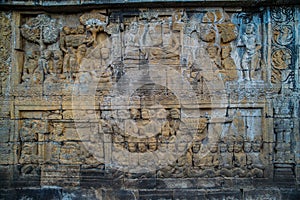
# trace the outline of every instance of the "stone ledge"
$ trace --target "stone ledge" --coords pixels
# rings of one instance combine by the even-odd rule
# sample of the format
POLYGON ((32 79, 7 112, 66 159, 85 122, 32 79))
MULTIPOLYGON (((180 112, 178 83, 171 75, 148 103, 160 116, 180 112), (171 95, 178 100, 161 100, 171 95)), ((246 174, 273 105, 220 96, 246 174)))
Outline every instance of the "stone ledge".
POLYGON ((51 187, 49 188, 40 188, 22 189, 4 190, 0 190, 0 198, 7 199, 117 199, 156 199, 228 199, 295 199, 299 199, 300 191, 295 189, 291 190, 283 190, 279 188, 249 189, 250 190, 216 190, 212 191, 198 190, 187 190, 181 189, 176 191, 166 190, 130 190, 126 189, 114 190, 99 188, 77 189, 66 189, 58 187, 51 187))
POLYGON ((48 11, 54 10, 60 12, 73 12, 78 10, 82 11, 84 9, 108 8, 145 7, 145 3, 147 8, 154 7, 176 6, 193 7, 212 6, 233 7, 256 8, 262 6, 271 6, 294 5, 300 5, 298 1, 292 0, 190 0, 186 1, 182 0, 101 0, 103 1, 95 0, 80 0, 60 1, 38 0, 21 1, 9 0, 4 0, 0 2, 0 10, 38 10, 42 8, 48 11))

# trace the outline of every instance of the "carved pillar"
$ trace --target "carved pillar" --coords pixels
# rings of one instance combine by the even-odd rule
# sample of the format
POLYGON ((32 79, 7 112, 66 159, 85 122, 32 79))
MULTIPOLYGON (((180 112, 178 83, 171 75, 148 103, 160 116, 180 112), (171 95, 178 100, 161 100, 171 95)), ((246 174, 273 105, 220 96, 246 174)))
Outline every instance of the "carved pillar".
POLYGON ((274 179, 283 182, 290 181, 295 178, 295 165, 296 167, 295 152, 296 148, 295 143, 296 135, 298 131, 295 127, 297 120, 294 110, 296 105, 293 100, 296 84, 296 76, 297 72, 296 63, 297 59, 296 48, 296 34, 297 30, 295 26, 295 19, 298 19, 295 15, 295 9, 291 7, 288 8, 284 7, 276 7, 271 9, 270 15, 272 27, 271 28, 272 31, 270 37, 272 37, 271 42, 271 83, 280 87, 281 89, 278 96, 274 100, 274 135, 275 139, 274 154, 274 179))

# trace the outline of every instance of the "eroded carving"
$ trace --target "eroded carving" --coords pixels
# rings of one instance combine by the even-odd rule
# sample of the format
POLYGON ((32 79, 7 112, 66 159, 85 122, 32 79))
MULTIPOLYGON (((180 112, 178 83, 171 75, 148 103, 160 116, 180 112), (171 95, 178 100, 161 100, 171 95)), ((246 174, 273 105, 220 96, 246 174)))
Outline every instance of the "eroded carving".
POLYGON ((93 13, 89 13, 83 14, 80 18, 80 22, 84 25, 86 26, 87 30, 91 32, 93 41, 92 39, 93 46, 96 46, 98 43, 97 38, 97 34, 101 31, 107 30, 106 29, 106 27, 108 23, 108 18, 104 15, 100 13, 95 12, 93 13))
POLYGON ((261 53, 260 51, 261 47, 261 43, 258 37, 257 29, 254 24, 250 22, 246 25, 245 32, 242 34, 241 39, 241 45, 245 45, 245 51, 242 58, 241 62, 241 66, 243 71, 243 76, 245 80, 252 80, 253 76, 254 76, 254 72, 260 69, 260 65, 261 53))
POLYGON ((294 15, 293 9, 289 8, 283 8, 277 7, 272 10, 271 15, 274 22, 272 25, 272 55, 272 69, 271 82, 277 84, 285 82, 286 83, 294 83, 294 77, 295 71, 288 71, 291 69, 290 67, 293 62, 293 55, 291 45, 295 39, 293 31, 293 27, 294 27, 293 23, 294 15))
POLYGON ((44 14, 41 14, 37 16, 37 17, 29 19, 25 25, 24 23, 20 29, 23 36, 24 37, 31 42, 37 43, 40 47, 40 51, 43 51, 46 47, 47 44, 51 44, 56 42, 58 38, 59 34, 59 28, 55 19, 52 19, 48 16, 44 14))
POLYGON ((6 86, 4 84, 7 78, 9 71, 9 66, 11 59, 10 60, 11 42, 11 36, 12 32, 11 30, 10 15, 6 13, 2 12, 1 11, 0 18, 0 37, 2 38, 0 42, 0 72, 1 70, 0 76, 1 78, 0 83, 1 81, 0 85, 1 91, 0 89, 0 94, 2 94, 2 87, 6 86))
POLYGON ((283 81, 284 81, 282 75, 282 71, 288 68, 292 61, 291 62, 292 58, 291 53, 289 49, 283 48, 285 49, 279 49, 275 50, 272 54, 272 67, 273 65, 272 75, 271 79, 272 83, 279 83, 283 81))
POLYGON ((209 11, 205 13, 202 19, 197 15, 193 15, 190 20, 186 25, 185 29, 184 42, 184 46, 185 46, 191 49, 184 49, 187 54, 185 59, 191 72, 190 77, 196 81, 200 81, 201 75, 205 80, 209 82, 217 79, 219 73, 223 74, 222 75, 223 81, 231 81, 237 79, 237 68, 235 62, 231 57, 231 53, 232 49, 230 46, 231 42, 235 40, 238 34, 236 28, 234 24, 230 22, 229 16, 224 12, 220 10, 214 11, 209 11), (210 75, 204 74, 198 72, 204 69, 201 67, 203 60, 201 56, 206 53, 213 63, 210 75), (206 46, 205 51, 201 46, 201 42, 206 46), (198 24, 200 20, 202 23, 198 24))
MULTIPOLYGON (((150 10, 123 16, 112 12, 109 17, 102 11, 77 15, 79 19, 68 19, 60 25, 59 41, 56 34, 51 40, 40 39, 51 35, 43 35, 43 26, 36 25, 35 21, 43 19, 52 21, 49 27, 53 27, 55 20, 49 17, 30 17, 21 28, 25 41, 24 49, 25 53, 21 79, 25 86, 39 85, 42 89, 43 100, 51 97, 46 88, 59 88, 61 93, 52 92, 61 99, 56 103, 51 104, 41 116, 49 122, 49 130, 43 132, 33 131, 35 123, 23 123, 20 130, 20 141, 24 147, 20 152, 19 162, 34 165, 40 162, 51 165, 74 165, 92 169, 100 163, 109 162, 126 166, 151 167, 164 162, 168 165, 156 171, 158 177, 233 177, 240 178, 255 177, 264 178, 268 169, 267 147, 263 146, 262 129, 261 115, 253 116, 252 107, 262 106, 255 103, 265 101, 266 86, 255 72, 261 70, 260 23, 245 21, 235 24, 239 17, 219 9, 202 12, 173 11, 164 12, 150 10), (160 74, 167 73, 165 82, 171 85, 184 96, 185 92, 177 82, 169 79, 168 68, 172 68, 189 81, 199 105, 182 105, 173 91, 163 86, 149 83, 155 79, 161 79, 160 74), (95 96, 87 96, 95 101, 95 110, 85 108, 81 102, 72 102, 68 87, 73 83, 85 86, 75 96, 91 89, 95 89, 95 96), (233 105, 227 106, 226 116, 220 116, 222 122, 210 120, 211 106, 215 106, 210 98, 217 97, 225 98, 233 105), (123 84, 126 89, 144 81, 147 83, 132 93, 129 99, 122 99, 121 95, 111 95, 111 90, 123 84), (195 109, 201 110, 201 115, 195 115, 194 119, 183 120, 185 106, 188 111, 195 109), (123 78, 134 79, 134 70, 145 70, 141 80, 128 84, 123 78), (212 90, 209 85, 221 80, 227 88, 212 90), (194 123, 189 135, 177 142, 181 135, 186 132, 188 123, 194 123), (148 77, 153 66, 160 66, 156 77, 148 77), (43 148, 27 145, 40 142, 40 138, 45 144, 43 148), (93 133, 80 137, 75 133, 79 130, 93 133), (91 143, 88 150, 84 148, 80 140, 91 143), (75 127, 72 120, 86 118, 75 127), (242 106, 241 111, 230 111, 230 109, 242 106), (96 79, 95 88, 88 87, 96 79), (78 106, 78 111, 71 110, 72 103, 74 107, 78 106), (237 82, 239 78, 252 81, 237 82), (240 66, 244 75, 240 78, 240 66), (130 101, 130 108, 125 104, 130 101), (163 155, 169 151, 168 157, 163 155), (38 154, 29 158, 30 154, 38 154), (123 77, 129 74, 133 77, 123 77)), ((273 72, 289 69, 292 53, 288 48, 276 47, 271 55, 273 72)), ((273 42, 279 45, 290 45, 295 37, 290 35, 291 25, 277 27, 273 35, 273 42)), ((277 158, 288 154, 288 145, 284 144, 287 139, 278 139, 278 144, 275 149, 278 153, 277 158)), ((291 114, 285 111, 278 102, 274 112, 274 116, 291 114)), ((280 127, 276 125, 276 138, 288 138, 290 133, 284 134, 280 127)))

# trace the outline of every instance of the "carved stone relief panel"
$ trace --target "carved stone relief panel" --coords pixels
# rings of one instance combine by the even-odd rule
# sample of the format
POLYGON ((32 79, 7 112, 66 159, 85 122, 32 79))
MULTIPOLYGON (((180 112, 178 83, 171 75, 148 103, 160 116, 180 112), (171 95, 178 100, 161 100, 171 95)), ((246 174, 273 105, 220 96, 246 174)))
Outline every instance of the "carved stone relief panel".
MULTIPOLYGON (((17 68, 18 81, 13 90, 16 102, 12 107, 12 112, 17 120, 16 139, 20 144, 18 163, 22 165, 31 165, 44 164, 40 172, 44 185, 55 184, 55 179, 50 178, 59 167, 63 165, 62 176, 72 171, 77 185, 81 171, 87 170, 122 166, 125 173, 132 174, 139 172, 145 175, 149 171, 159 177, 211 177, 268 178, 272 176, 271 169, 270 147, 274 141, 276 153, 276 160, 292 151, 292 145, 288 146, 292 134, 281 131, 281 123, 289 125, 292 133, 293 125, 287 123, 291 111, 292 103, 278 100, 274 109, 274 140, 270 140, 266 116, 270 105, 266 105, 266 97, 271 92, 265 75, 277 71, 282 73, 293 64, 279 59, 293 54, 293 49, 288 48, 294 41, 294 35, 291 36, 292 22, 282 24, 275 13, 272 19, 277 23, 273 28, 271 57, 267 57, 268 53, 263 47, 267 40, 262 12, 250 13, 220 9, 202 9, 196 10, 176 9, 140 9, 130 12, 119 12, 115 10, 96 10, 84 13, 59 15, 52 13, 21 13, 18 20, 21 45, 15 48, 17 68), (266 59, 271 59, 272 69, 266 66, 266 59), (40 126, 44 126, 43 131, 36 129, 40 126), (25 103, 21 97, 28 98, 25 103)), ((286 163, 292 160, 288 157, 286 163)))
POLYGON ((101 199, 208 199, 275 199, 292 198, 294 190, 299 195, 300 162, 299 95, 299 52, 300 8, 296 1, 239 1, 233 0, 211 1, 159 3, 155 1, 147 4, 130 1, 117 4, 111 2, 85 0, 77 1, 28 1, 24 7, 20 1, 0 1, 0 161, 0 199, 71 199, 76 198, 101 199), (290 6, 276 6, 283 4, 290 6))

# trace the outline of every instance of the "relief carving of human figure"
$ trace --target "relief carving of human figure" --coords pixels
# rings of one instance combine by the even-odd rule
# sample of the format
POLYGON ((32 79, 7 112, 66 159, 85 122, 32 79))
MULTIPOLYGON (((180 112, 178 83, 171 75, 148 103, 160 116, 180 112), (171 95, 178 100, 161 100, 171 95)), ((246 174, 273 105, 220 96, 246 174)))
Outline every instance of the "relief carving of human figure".
POLYGON ((243 177, 246 176, 246 168, 247 162, 246 155, 243 150, 243 137, 239 136, 236 139, 235 144, 234 142, 233 163, 234 167, 233 172, 233 176, 243 177))
POLYGON ((263 162, 265 159, 263 153, 261 152, 262 150, 263 144, 261 136, 255 136, 253 141, 250 144, 249 140, 244 143, 244 149, 246 153, 247 163, 247 167, 249 170, 248 177, 260 177, 260 178, 264 176, 265 163, 263 162), (251 144, 251 148, 250 150, 250 146, 251 144))
POLYGON ((55 50, 53 53, 53 73, 57 74, 61 74, 63 69, 63 55, 61 51, 59 50, 55 50))
POLYGON ((230 54, 232 49, 228 44, 228 46, 224 46, 222 47, 221 56, 221 62, 223 70, 218 71, 224 75, 224 79, 225 81, 229 81, 236 80, 238 76, 237 75, 236 66, 234 61, 230 54))
POLYGON ((255 25, 252 23, 247 23, 245 32, 241 37, 241 46, 245 46, 245 51, 243 55, 241 65, 243 72, 243 78, 246 80, 251 80, 253 77, 253 72, 259 68, 261 56, 260 53, 261 45, 259 40, 258 39, 257 34, 255 31, 255 25))
POLYGON ((36 135, 33 131, 34 127, 34 123, 29 121, 24 121, 24 124, 20 130, 20 138, 22 142, 28 142, 37 141, 37 133, 36 135))
POLYGON ((40 52, 38 51, 32 51, 34 52, 30 52, 25 55, 25 60, 24 65, 22 78, 22 82, 28 82, 33 81, 33 76, 38 67, 38 62, 40 54, 40 52))
POLYGON ((85 29, 83 25, 78 25, 76 28, 67 26, 64 26, 60 36, 60 48, 63 52, 64 54, 63 69, 64 76, 67 78, 72 78, 72 74, 78 72, 78 69, 81 62, 86 53, 87 49, 87 46, 91 45, 91 38, 87 37, 85 33, 85 29))
POLYGON ((53 68, 52 53, 50 50, 46 50, 42 51, 42 54, 39 61, 40 68, 43 69, 44 75, 45 76, 53 72, 53 68))
POLYGON ((139 59, 139 45, 140 47, 138 36, 138 26, 137 22, 133 22, 128 26, 126 27, 126 31, 124 36, 125 54, 125 58, 123 59, 132 59, 136 60, 139 59))
POLYGON ((146 58, 149 58, 150 60, 155 58, 155 53, 157 49, 160 49, 163 42, 162 33, 162 28, 160 24, 154 23, 153 22, 146 25, 145 25, 144 29, 144 33, 142 37, 143 39, 141 43, 142 47, 142 52, 146 52, 143 54, 146 54, 146 58))
POLYGON ((169 24, 164 24, 162 30, 163 35, 162 36, 162 47, 157 48, 153 48, 153 49, 151 52, 152 56, 159 59, 174 59, 178 57, 179 57, 179 41, 176 35, 175 35, 171 29, 169 24))
POLYGON ((64 29, 63 30, 60 36, 60 47, 61 49, 64 53, 63 70, 63 72, 66 77, 70 77, 71 70, 70 67, 70 61, 72 56, 71 55, 75 53, 71 50, 71 45, 69 40, 71 33, 71 28, 67 26, 66 26, 62 28, 64 29))

